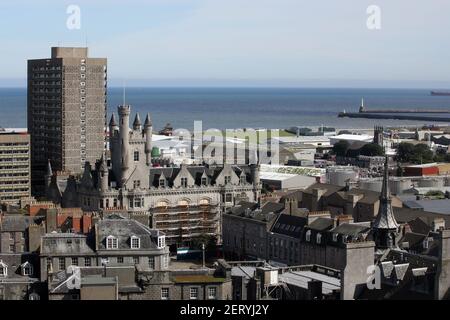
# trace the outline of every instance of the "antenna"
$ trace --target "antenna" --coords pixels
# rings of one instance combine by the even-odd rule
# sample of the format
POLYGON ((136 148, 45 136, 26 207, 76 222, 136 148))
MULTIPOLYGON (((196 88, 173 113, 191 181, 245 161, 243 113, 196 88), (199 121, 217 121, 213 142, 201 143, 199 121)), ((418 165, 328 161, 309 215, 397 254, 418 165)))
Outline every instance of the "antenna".
POLYGON ((125 80, 123 80, 123 106, 125 106, 126 94, 125 80))

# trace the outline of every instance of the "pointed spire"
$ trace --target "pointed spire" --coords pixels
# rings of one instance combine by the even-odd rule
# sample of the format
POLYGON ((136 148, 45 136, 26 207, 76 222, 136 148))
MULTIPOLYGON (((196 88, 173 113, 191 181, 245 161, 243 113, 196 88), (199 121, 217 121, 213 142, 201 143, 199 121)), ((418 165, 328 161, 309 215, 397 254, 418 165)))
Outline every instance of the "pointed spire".
POLYGON ((136 113, 136 114, 133 124, 133 128, 134 130, 138 130, 141 129, 141 122, 140 118, 139 113, 136 113))
POLYGON ((110 127, 117 126, 116 122, 115 115, 116 114, 112 113, 109 124, 110 127))
POLYGON ((48 160, 47 171, 47 176, 52 176, 53 174, 50 160, 48 160))
POLYGON ((394 216, 393 211, 389 189, 388 159, 388 156, 385 157, 384 173, 382 187, 382 191, 380 197, 380 202, 378 214, 373 224, 373 228, 377 229, 394 230, 398 229, 399 226, 394 216))
POLYGON ((103 152, 100 160, 100 164, 99 168, 100 172, 107 172, 108 170, 106 161, 104 153, 103 152))
POLYGON ((151 118, 149 113, 148 112, 145 120, 144 127, 147 127, 152 126, 151 118))

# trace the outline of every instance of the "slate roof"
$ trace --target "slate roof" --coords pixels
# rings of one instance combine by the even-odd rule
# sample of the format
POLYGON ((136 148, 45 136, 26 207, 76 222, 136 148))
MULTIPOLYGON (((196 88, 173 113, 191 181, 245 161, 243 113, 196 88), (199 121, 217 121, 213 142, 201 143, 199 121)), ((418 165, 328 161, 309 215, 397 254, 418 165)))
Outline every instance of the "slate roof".
POLYGON ((37 222, 41 219, 37 218, 23 215, 19 214, 7 214, 0 218, 0 231, 5 232, 23 232, 28 228, 30 224, 37 222))
POLYGON ((272 227, 271 232, 288 236, 296 238, 300 238, 303 228, 307 224, 307 219, 302 217, 286 214, 280 214, 278 218, 272 227))
POLYGON ((450 226, 450 215, 444 214, 425 211, 420 210, 416 210, 407 208, 393 207, 395 218, 400 222, 408 222, 413 220, 417 218, 420 218, 428 224, 430 225, 433 220, 439 218, 444 219, 446 226, 450 226))
POLYGON ((331 232, 343 235, 347 235, 353 237, 357 237, 359 234, 368 232, 370 229, 370 227, 364 225, 349 223, 343 223, 336 227, 331 230, 331 232))
POLYGON ((368 204, 373 204, 379 201, 379 193, 374 191, 356 188, 348 191, 340 191, 336 193, 341 196, 344 200, 346 200, 348 195, 363 195, 363 197, 357 202, 368 204))
POLYGON ((106 238, 109 236, 115 236, 118 240, 118 250, 130 250, 130 243, 132 235, 140 238, 140 250, 148 250, 157 249, 157 245, 155 237, 159 235, 163 235, 163 233, 157 230, 151 229, 135 220, 116 217, 110 217, 98 221, 96 225, 96 232, 97 246, 98 250, 106 250, 106 238))
POLYGON ((45 234, 42 238, 41 254, 46 255, 50 255, 54 254, 59 255, 85 255, 83 254, 89 255, 94 253, 94 245, 86 235, 70 233, 55 233, 57 232, 45 234))
POLYGON ((428 236, 426 236, 422 234, 412 232, 408 232, 401 238, 400 243, 401 244, 404 242, 408 242, 409 246, 409 249, 416 249, 419 247, 423 248, 422 244, 425 239, 428 236))
POLYGON ((333 227, 334 223, 334 220, 331 218, 326 218, 320 217, 316 219, 307 226, 310 229, 318 231, 324 231, 329 229, 333 227))
MULTIPOLYGON (((223 168, 222 166, 194 165, 189 165, 185 167, 189 173, 195 181, 195 184, 199 186, 201 185, 201 177, 205 172, 208 180, 208 184, 214 185, 218 176, 222 172, 223 168)), ((176 178, 181 169, 180 167, 156 167, 150 169, 150 182, 151 186, 158 187, 159 185, 159 180, 162 174, 163 174, 166 179, 169 187, 172 187, 174 179, 176 178)), ((239 177, 242 171, 246 174, 246 181, 251 183, 251 179, 250 168, 246 165, 242 166, 230 166, 239 177)))
POLYGON ((330 184, 319 183, 315 183, 303 191, 303 193, 312 194, 312 191, 315 189, 325 189, 326 191, 324 194, 324 196, 328 196, 338 191, 340 191, 344 189, 344 187, 330 184))
POLYGON ((408 224, 410 227, 412 232, 417 233, 424 235, 428 235, 431 230, 431 227, 424 221, 420 218, 419 217, 415 219, 408 222, 408 224))
POLYGON ((6 279, 10 280, 14 279, 20 281, 31 281, 32 279, 37 280, 34 278, 38 275, 39 257, 34 254, 27 254, 5 253, 0 253, 0 261, 7 266, 7 275, 6 279), (30 276, 23 276, 21 273, 21 266, 28 261, 32 265, 34 270, 34 274, 30 276))

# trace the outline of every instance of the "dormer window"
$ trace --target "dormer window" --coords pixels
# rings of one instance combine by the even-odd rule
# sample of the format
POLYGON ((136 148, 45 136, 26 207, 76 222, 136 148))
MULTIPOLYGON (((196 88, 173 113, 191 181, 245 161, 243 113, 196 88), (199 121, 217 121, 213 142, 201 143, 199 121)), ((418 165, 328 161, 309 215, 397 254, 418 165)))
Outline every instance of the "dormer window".
POLYGON ((158 241, 157 245, 159 249, 161 249, 165 247, 165 236, 159 236, 157 241, 158 241))
POLYGON ((202 186, 206 186, 207 184, 207 178, 206 177, 202 177, 201 180, 201 184, 202 186))
POLYGON ((0 277, 6 277, 7 275, 7 266, 1 259, 0 261, 0 277))
POLYGON ((160 179, 159 182, 159 187, 165 187, 165 179, 160 179))
POLYGON ((118 247, 118 239, 115 237, 111 235, 107 237, 106 241, 106 245, 107 249, 117 249, 118 247))
POLYGON ((224 180, 225 184, 226 185, 230 183, 231 183, 231 176, 225 176, 224 180))
POLYGON ((245 184, 246 182, 246 175, 244 174, 243 173, 240 177, 240 182, 241 184, 245 184))
POLYGON ((131 245, 131 249, 139 249, 140 247, 140 238, 136 236, 132 236, 131 239, 130 243, 131 245))
POLYGON ((319 244, 321 243, 322 236, 319 232, 316 236, 316 243, 319 244))
POLYGON ((187 187, 187 178, 185 177, 183 177, 179 180, 181 180, 181 186, 185 188, 187 187))
POLYGON ((305 235, 305 240, 308 242, 310 242, 311 236, 311 230, 308 230, 305 235))

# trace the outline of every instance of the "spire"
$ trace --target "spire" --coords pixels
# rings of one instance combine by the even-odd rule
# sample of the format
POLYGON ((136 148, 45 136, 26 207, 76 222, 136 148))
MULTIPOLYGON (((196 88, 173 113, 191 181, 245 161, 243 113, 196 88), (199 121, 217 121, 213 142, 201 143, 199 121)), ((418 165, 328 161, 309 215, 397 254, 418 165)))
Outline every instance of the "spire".
POLYGON ((151 118, 149 113, 148 112, 145 120, 144 127, 147 127, 152 126, 151 118))
POLYGON ((140 118, 139 113, 136 113, 136 114, 133 124, 133 129, 136 130, 140 130, 141 128, 141 122, 140 118))
POLYGON ((397 230, 399 226, 394 216, 392 207, 391 203, 391 199, 389 189, 388 164, 388 156, 385 157, 384 174, 382 186, 382 191, 380 197, 380 203, 378 213, 374 222, 373 227, 375 229, 393 230, 397 230))
POLYGON ((51 166, 51 164, 50 160, 48 160, 47 171, 47 176, 52 176, 53 174, 51 166))
POLYGON ((117 126, 116 122, 115 115, 116 114, 112 113, 109 124, 110 127, 117 126))
POLYGON ((99 168, 100 172, 107 172, 108 170, 107 165, 104 154, 103 152, 100 160, 100 164, 99 168))

